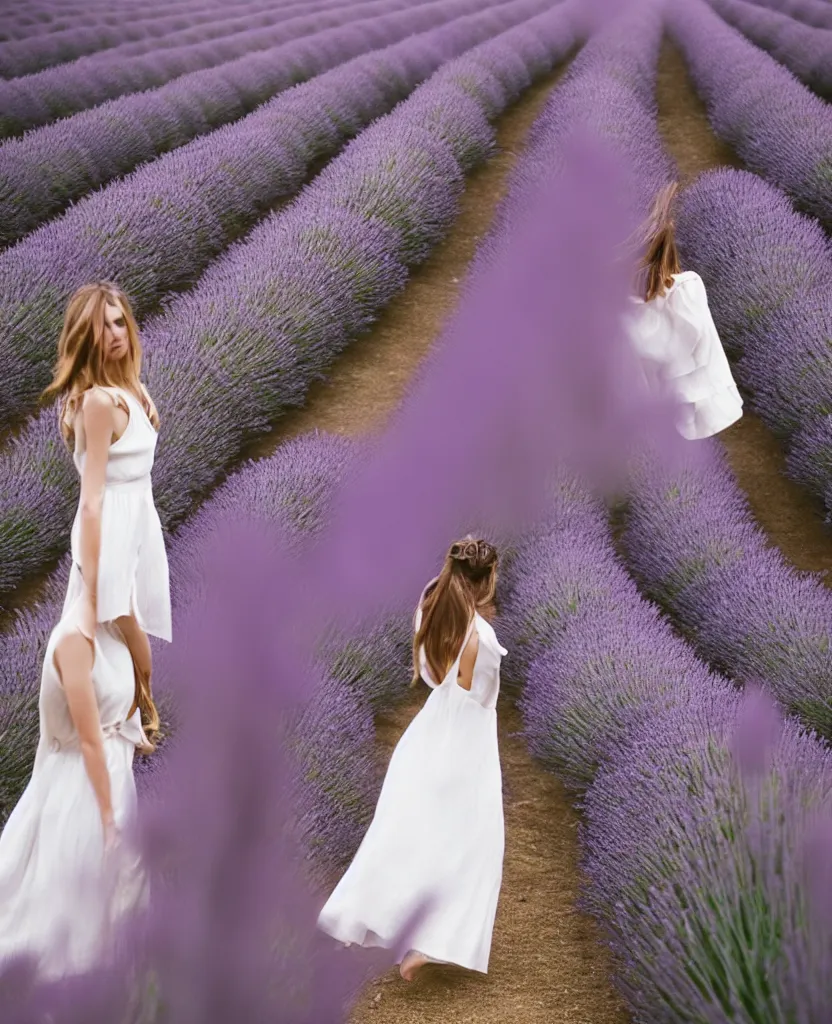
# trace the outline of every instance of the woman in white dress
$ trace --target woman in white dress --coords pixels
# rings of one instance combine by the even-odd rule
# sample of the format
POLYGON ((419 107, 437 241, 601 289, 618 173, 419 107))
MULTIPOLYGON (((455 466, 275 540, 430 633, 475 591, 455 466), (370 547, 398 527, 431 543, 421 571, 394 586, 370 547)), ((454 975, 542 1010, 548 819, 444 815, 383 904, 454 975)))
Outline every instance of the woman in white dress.
POLYGON ((400 960, 400 975, 409 982, 426 962, 448 963, 487 973, 494 920, 502 878, 504 826, 496 711, 502 649, 490 624, 496 589, 497 551, 488 542, 468 537, 451 545, 440 575, 425 588, 414 621, 414 684, 423 679, 433 690, 394 750, 372 822, 353 861, 319 915, 319 926, 341 943, 390 947, 415 918, 415 930, 406 936, 409 948, 400 960))
POLYGON ((117 920, 144 897, 141 867, 119 836, 134 816, 136 796, 132 767, 135 748, 148 754, 160 722, 151 695, 149 633, 170 641, 171 619, 167 561, 161 526, 153 501, 150 476, 157 438, 158 415, 139 379, 141 351, 136 324, 125 295, 106 281, 80 288, 68 303, 54 378, 46 394, 61 399, 61 430, 73 453, 81 481, 79 506, 71 533, 72 566, 62 616, 49 638, 43 665, 39 703, 40 737, 31 780, 0 836, 0 962, 21 955, 33 957, 42 977, 58 977, 86 970, 104 955, 117 920))
POLYGON ((673 205, 679 186, 674 183, 659 192, 641 240, 645 248, 638 285, 639 295, 632 298, 633 308, 627 318, 628 332, 641 366, 647 388, 655 396, 670 400, 674 407, 677 431, 688 440, 701 439, 721 432, 741 417, 743 401, 739 393, 709 308, 704 282, 696 272, 682 271, 675 235, 673 205))

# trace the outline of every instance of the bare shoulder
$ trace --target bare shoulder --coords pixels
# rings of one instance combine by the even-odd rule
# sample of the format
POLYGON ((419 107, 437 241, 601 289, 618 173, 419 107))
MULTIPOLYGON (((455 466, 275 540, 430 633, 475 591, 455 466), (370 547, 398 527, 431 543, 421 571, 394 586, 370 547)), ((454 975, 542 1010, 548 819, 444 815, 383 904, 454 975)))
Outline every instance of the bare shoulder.
POLYGON ((95 386, 80 394, 79 405, 83 411, 85 419, 91 415, 95 417, 105 413, 111 416, 113 410, 116 406, 116 400, 113 395, 102 387, 95 386))
POLYGON ((101 387, 92 387, 80 396, 79 404, 83 418, 84 429, 89 438, 99 433, 112 432, 115 420, 115 413, 116 405, 114 397, 101 387))

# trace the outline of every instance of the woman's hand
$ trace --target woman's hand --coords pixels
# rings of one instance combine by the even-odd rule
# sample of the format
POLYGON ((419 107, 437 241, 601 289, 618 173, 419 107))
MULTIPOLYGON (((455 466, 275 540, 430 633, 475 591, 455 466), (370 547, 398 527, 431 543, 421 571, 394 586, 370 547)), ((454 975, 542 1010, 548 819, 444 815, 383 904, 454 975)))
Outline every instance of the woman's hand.
POLYGON ((118 846, 120 839, 120 832, 113 818, 109 817, 102 819, 104 835, 104 851, 106 855, 111 852, 118 846))

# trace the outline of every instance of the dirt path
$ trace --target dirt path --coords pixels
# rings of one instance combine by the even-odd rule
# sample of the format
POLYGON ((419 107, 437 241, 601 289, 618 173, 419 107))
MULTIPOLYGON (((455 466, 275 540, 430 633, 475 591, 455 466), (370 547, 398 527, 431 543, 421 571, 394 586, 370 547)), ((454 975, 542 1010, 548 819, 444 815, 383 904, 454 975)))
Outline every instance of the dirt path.
MULTIPOLYGON (((771 540, 796 567, 806 570, 829 571, 826 580, 832 586, 832 532, 823 526, 821 502, 815 500, 801 487, 784 475, 784 456, 779 443, 755 415, 746 411, 743 418, 721 435, 739 485, 748 495, 755 518, 771 540)), ((706 170, 722 166, 743 167, 733 151, 718 139, 711 130, 702 104, 695 92, 680 54, 666 42, 660 60, 658 86, 659 126, 666 146, 676 160, 684 183, 706 170)))
MULTIPOLYGON (((362 995, 354 1011, 353 1024, 371 1021, 393 1024, 463 1022, 482 1024, 626 1024, 628 1019, 609 984, 609 961, 590 919, 574 910, 579 887, 577 818, 559 781, 532 763, 523 740, 510 734, 520 729, 519 715, 509 706, 501 706, 501 746, 506 788, 507 843, 505 873, 489 975, 485 977, 450 968, 428 967, 412 986, 406 986, 393 970, 362 995)), ((349 435, 381 430, 457 302, 461 282, 480 239, 487 230, 519 148, 558 76, 554 75, 530 90, 503 118, 498 127, 499 154, 470 177, 458 219, 452 231, 383 314, 371 332, 350 347, 338 361, 327 383, 314 386, 305 408, 285 418, 276 429, 248 452, 263 457, 288 438, 315 428, 349 435)), ((425 698, 426 691, 406 702, 393 716, 379 722, 379 742, 387 756, 425 698)))

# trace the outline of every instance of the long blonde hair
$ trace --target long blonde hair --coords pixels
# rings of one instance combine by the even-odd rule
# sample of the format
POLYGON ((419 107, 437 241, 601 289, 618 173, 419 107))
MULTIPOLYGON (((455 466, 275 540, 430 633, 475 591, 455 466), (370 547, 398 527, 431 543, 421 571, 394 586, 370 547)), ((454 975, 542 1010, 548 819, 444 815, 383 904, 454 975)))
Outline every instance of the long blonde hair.
POLYGON ((674 205, 679 189, 678 182, 673 182, 660 190, 655 199, 649 216, 643 227, 641 242, 644 252, 639 269, 639 290, 647 303, 658 296, 662 296, 673 283, 673 275, 681 272, 681 264, 675 235, 674 205))
MULTIPOLYGON (((124 292, 112 282, 100 281, 81 286, 70 298, 66 309, 63 328, 58 344, 58 356, 52 381, 41 396, 44 401, 57 397, 61 398, 60 426, 62 434, 68 446, 72 447, 74 440, 74 422, 83 394, 94 386, 120 387, 130 391, 143 406, 154 425, 158 428, 158 415, 140 381, 141 349, 137 324, 128 299, 124 292), (106 360, 104 351, 105 309, 107 304, 120 305, 127 326, 128 350, 124 358, 112 365, 106 360)), ((150 681, 136 672, 133 710, 139 708, 145 733, 151 744, 160 727, 160 718, 151 694, 150 681)))
POLYGON ((427 664, 435 682, 441 681, 458 656, 474 614, 478 612, 488 619, 493 615, 496 592, 498 552, 488 541, 467 536, 451 545, 439 576, 428 588, 421 606, 422 618, 413 640, 413 660, 414 672, 412 686, 421 680, 420 649, 424 646, 427 664))
POLYGON ((81 399, 85 392, 96 386, 120 387, 131 392, 142 405, 158 430, 158 417, 140 382, 141 361, 142 355, 138 327, 127 296, 117 285, 107 281, 99 281, 82 286, 69 298, 58 346, 58 355, 51 384, 43 392, 42 401, 61 398, 60 421, 62 434, 69 447, 74 443, 74 423, 81 399), (115 363, 106 361, 104 345, 105 309, 107 304, 120 305, 127 326, 128 350, 124 358, 115 363))

